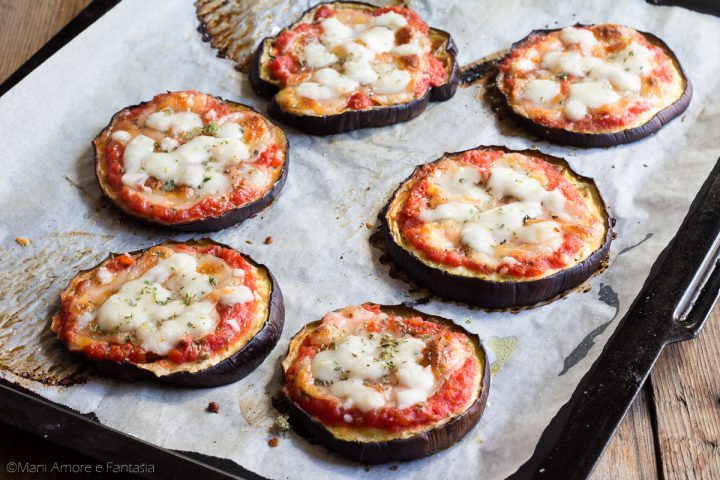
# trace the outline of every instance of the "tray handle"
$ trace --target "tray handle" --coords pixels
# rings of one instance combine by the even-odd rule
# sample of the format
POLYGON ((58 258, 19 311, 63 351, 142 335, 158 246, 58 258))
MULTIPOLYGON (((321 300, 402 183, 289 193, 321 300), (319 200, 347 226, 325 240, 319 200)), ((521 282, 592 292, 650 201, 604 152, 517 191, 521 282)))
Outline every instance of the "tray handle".
POLYGON ((713 242, 713 247, 704 260, 702 268, 697 273, 678 303, 673 316, 674 328, 668 334, 666 338, 668 343, 693 339, 698 336, 720 296, 720 270, 719 266, 720 258, 720 235, 713 242))

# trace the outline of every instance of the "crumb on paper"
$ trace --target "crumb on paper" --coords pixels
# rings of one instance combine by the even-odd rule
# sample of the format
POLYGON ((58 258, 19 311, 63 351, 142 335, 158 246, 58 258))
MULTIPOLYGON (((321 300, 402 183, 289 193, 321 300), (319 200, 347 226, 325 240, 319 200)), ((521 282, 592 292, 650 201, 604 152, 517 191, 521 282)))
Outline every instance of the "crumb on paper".
POLYGON ((215 402, 209 402, 208 407, 207 405, 206 411, 210 413, 219 413, 220 409, 220 407, 219 403, 215 402))
POLYGON ((19 236, 15 238, 15 242, 19 245, 23 247, 26 247, 30 245, 31 243, 31 241, 27 238, 19 236))
POLYGON ((278 437, 271 437, 273 438, 269 439, 268 444, 271 448, 274 448, 278 446, 279 445, 279 441, 278 437))
POLYGON ((275 434, 281 437, 288 437, 290 430, 289 415, 279 415, 275 420, 272 426, 271 431, 275 434))
POLYGON ((250 240, 246 240, 246 244, 252 244, 252 241, 250 240))
POLYGON ((272 236, 267 236, 264 241, 263 243, 267 245, 271 244, 273 243, 273 239, 272 236))
POLYGON ((365 224, 366 228, 370 230, 373 228, 373 224, 368 222, 368 223, 365 224))

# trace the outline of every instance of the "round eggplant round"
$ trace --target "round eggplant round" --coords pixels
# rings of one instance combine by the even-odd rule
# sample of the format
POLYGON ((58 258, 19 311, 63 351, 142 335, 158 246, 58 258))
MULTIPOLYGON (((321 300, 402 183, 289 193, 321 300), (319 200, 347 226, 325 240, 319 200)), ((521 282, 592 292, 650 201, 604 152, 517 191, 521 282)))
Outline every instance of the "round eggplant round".
MULTIPOLYGON (((113 253, 92 269, 80 271, 61 294, 61 310, 53 317, 52 328, 70 351, 80 354, 100 373, 128 381, 149 380, 180 387, 212 387, 224 385, 240 380, 254 370, 274 348, 282 332, 285 312, 282 293, 276 280, 268 268, 226 245, 206 239, 182 242, 169 241, 151 248, 122 254, 113 253), (158 354, 144 344, 158 341, 150 339, 138 340, 137 330, 105 330, 96 319, 101 306, 127 284, 121 281, 116 286, 110 275, 135 275, 140 274, 130 270, 137 265, 152 265, 150 257, 167 258, 175 253, 185 253, 194 251, 212 255, 240 256, 255 280, 253 311, 248 330, 228 339, 215 351, 211 349, 212 337, 219 333, 226 334, 225 319, 221 318, 214 330, 199 338, 187 338, 188 332, 177 342, 169 353, 158 354), (176 361, 174 354, 185 355, 184 361, 176 361), (98 302, 87 301, 90 295, 97 296, 98 302)), ((159 297, 165 286, 145 280, 138 297, 123 299, 133 308, 142 303, 144 295, 152 295, 155 303, 163 307, 175 308, 176 299, 192 309, 194 297, 187 294, 181 298, 173 298, 179 291, 166 298, 159 297)), ((174 312, 174 316, 156 322, 159 330, 166 321, 182 317, 193 330, 195 324, 202 321, 199 315, 174 312)), ((198 270, 207 271, 217 267, 217 263, 197 266, 198 270)), ((217 257, 230 269, 231 281, 237 276, 224 258, 217 257)), ((215 276, 209 276, 209 285, 214 288, 218 284, 215 276)), ((171 265, 171 275, 179 276, 182 272, 171 265)), ((221 309, 221 300, 217 301, 213 308, 221 309)), ((138 328, 155 328, 149 323, 138 328)), ((229 309, 237 306, 222 304, 229 309)), ((230 318, 237 325, 238 320, 230 318)))
POLYGON ((114 115, 110 123, 93 141, 96 165, 96 176, 103 193, 123 212, 149 225, 187 232, 209 232, 229 227, 255 215, 270 205, 279 194, 287 179, 289 163, 289 144, 282 130, 251 107, 195 91, 161 93, 149 101, 125 108, 114 115), (193 147, 193 141, 206 152, 204 158, 191 158, 174 151, 193 147), (153 114, 166 114, 168 119, 152 118, 153 114), (188 163, 182 167, 176 167, 182 160, 188 163), (187 115, 197 115, 188 121, 187 115))
MULTIPOLYGON (((581 284, 601 268, 608 255, 611 242, 614 237, 613 221, 593 180, 573 172, 565 160, 533 150, 514 151, 501 146, 485 146, 461 152, 447 153, 441 158, 426 165, 420 165, 397 189, 380 215, 381 229, 388 255, 396 265, 405 272, 410 279, 442 297, 489 309, 500 309, 532 305, 548 300, 581 284), (550 274, 527 277, 492 272, 492 274, 480 273, 466 269, 453 268, 430 259, 421 251, 411 245, 400 230, 397 218, 404 205, 404 196, 418 175, 447 158, 457 157, 474 151, 487 152, 500 152, 504 154, 518 154, 538 159, 550 164, 582 192, 581 197, 592 203, 596 212, 602 217, 603 230, 597 239, 596 248, 584 249, 586 253, 584 257, 550 274)), ((523 219, 523 227, 527 219, 523 219)))
MULTIPOLYGON (((276 94, 283 89, 281 83, 271 75, 269 64, 275 58, 272 53, 277 37, 266 37, 259 45, 253 59, 248 77, 254 90, 260 96, 272 99, 267 110, 271 117, 307 133, 317 135, 328 135, 371 127, 380 127, 408 121, 420 115, 427 107, 430 102, 449 100, 456 92, 459 82, 459 68, 456 61, 457 48, 449 33, 431 27, 428 33, 432 42, 432 54, 441 61, 446 73, 446 79, 444 83, 429 88, 422 96, 393 105, 374 105, 357 109, 346 108, 341 113, 315 114, 311 113, 303 114, 286 111, 277 100, 276 94)), ((304 23, 312 23, 318 10, 325 7, 354 9, 372 12, 380 7, 360 2, 343 2, 321 3, 306 11, 297 22, 290 27, 304 23)))
MULTIPOLYGON (((372 305, 381 313, 403 318, 419 317, 424 321, 439 324, 451 332, 462 335, 472 346, 474 362, 473 394, 463 408, 436 422, 402 429, 385 430, 374 428, 356 428, 345 420, 342 426, 332 425, 307 410, 293 397, 288 388, 288 372, 291 368, 301 346, 308 336, 317 335, 322 325, 322 320, 311 322, 304 327, 291 339, 287 356, 282 363, 285 385, 281 392, 292 419, 316 438, 323 445, 347 457, 363 463, 374 464, 412 460, 428 456, 450 447, 461 440, 477 423, 483 414, 490 388, 490 372, 487 354, 478 336, 468 331, 449 319, 426 314, 404 305, 386 306, 372 305)), ((430 357, 435 354, 425 351, 422 355, 430 357)), ((442 358, 441 353, 431 358, 442 358)), ((329 348, 335 348, 333 343, 329 348)))
MULTIPOLYGON (((662 108, 653 107, 656 111, 654 115, 641 117, 640 122, 632 121, 627 125, 613 123, 605 129, 592 129, 582 125, 555 126, 536 121, 523 109, 513 103, 507 90, 504 86, 506 79, 503 64, 509 69, 515 52, 542 37, 561 31, 561 29, 551 29, 535 30, 521 40, 513 44, 508 54, 498 62, 498 72, 495 84, 503 100, 502 111, 530 131, 540 137, 556 143, 584 148, 607 147, 622 144, 632 143, 655 133, 672 120, 685 112, 692 98, 693 87, 675 54, 663 40, 650 33, 639 31, 616 25, 588 25, 576 24, 575 28, 591 28, 606 29, 600 32, 604 39, 611 37, 623 29, 639 34, 652 46, 662 50, 672 66, 673 74, 678 76, 679 88, 671 93, 672 99, 662 108)), ((655 82, 654 73, 641 81, 651 85, 655 82)), ((565 72, 560 72, 557 77, 562 81, 573 76, 565 72)), ((606 121, 607 114, 599 115, 599 120, 606 121)), ((628 73, 629 67, 624 67, 622 74, 628 73)), ((631 49, 629 55, 634 56, 631 49)))

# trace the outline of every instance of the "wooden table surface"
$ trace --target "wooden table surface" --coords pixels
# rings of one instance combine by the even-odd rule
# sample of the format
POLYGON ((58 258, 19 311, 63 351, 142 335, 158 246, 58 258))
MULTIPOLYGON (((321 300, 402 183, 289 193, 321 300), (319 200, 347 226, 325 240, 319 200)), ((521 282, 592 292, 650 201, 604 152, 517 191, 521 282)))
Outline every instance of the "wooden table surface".
MULTIPOLYGON (((643 479, 720 479, 720 308, 716 307, 701 336, 696 340, 668 346, 662 354, 650 377, 619 428, 591 478, 595 480, 616 479, 628 480, 643 479)), ((6 78, 88 4, 91 0, 0 0, 0 83, 6 78)), ((48 475, 8 474, 5 467, 8 462, 51 463, 57 461, 86 464, 97 462, 69 450, 5 425, 0 426, 0 478, 69 478, 68 475, 48 475)), ((107 477, 119 480, 123 476, 115 474, 107 477)))

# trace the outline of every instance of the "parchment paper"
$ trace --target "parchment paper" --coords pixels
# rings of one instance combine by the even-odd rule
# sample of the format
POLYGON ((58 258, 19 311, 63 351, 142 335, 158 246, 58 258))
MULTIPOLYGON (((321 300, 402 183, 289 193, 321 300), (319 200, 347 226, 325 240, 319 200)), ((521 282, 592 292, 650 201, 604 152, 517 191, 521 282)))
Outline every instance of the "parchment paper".
MULTIPOLYGON (((568 399, 640 289, 654 260, 676 231, 698 189, 720 153, 720 55, 720 20, 678 8, 655 7, 638 0, 625 2, 504 0, 501 4, 477 1, 410 2, 432 25, 453 32, 462 65, 507 47, 533 29, 583 23, 619 22, 659 35, 674 49, 696 87, 688 112, 651 138, 627 146, 584 151, 547 144, 500 124, 482 97, 481 86, 461 88, 452 100, 440 103, 406 124, 322 138, 303 135, 287 127, 291 146, 290 176, 283 192, 271 208, 243 224, 212 235, 214 239, 234 246, 269 266, 278 279, 286 299, 287 315, 282 341, 261 366, 245 379, 229 386, 206 390, 173 389, 148 383, 130 384, 93 376, 85 383, 63 387, 27 379, 45 377, 57 384, 84 373, 75 358, 63 352, 46 326, 58 303, 58 295, 79 268, 89 268, 111 251, 126 251, 146 247, 168 238, 185 239, 192 237, 143 227, 121 215, 102 198, 95 180, 91 141, 117 110, 163 91, 194 88, 265 109, 266 102, 253 95, 246 77, 200 40, 192 2, 126 0, 109 12, 0 99, 0 219, 0 242, 3 266, 0 276, 0 376, 82 412, 95 412, 101 422, 159 446, 229 458, 252 471, 275 478, 458 478, 470 472, 487 479, 504 478, 529 458, 544 427, 568 399), (594 177, 618 221, 608 270, 589 281, 590 292, 577 292, 548 305, 518 313, 490 313, 434 299, 418 308, 463 322, 483 338, 516 336, 519 349, 493 379, 487 410, 477 427, 457 446, 426 459, 400 464, 396 471, 380 465, 368 470, 294 434, 274 449, 267 446, 268 428, 276 415, 269 402, 279 383, 278 359, 286 352, 287 341, 302 325, 335 308, 367 301, 390 304, 416 301, 423 293, 410 293, 410 285, 389 275, 389 267, 379 262, 380 251, 369 245, 370 228, 391 191, 420 163, 481 144, 502 144, 521 149, 534 145, 548 153, 566 157, 577 172, 594 177), (209 400, 221 403, 220 414, 204 413, 209 400), (24 249, 13 242, 18 234, 34 242, 24 249), (267 236, 274 237, 271 246, 261 242, 267 236)), ((273 27, 282 27, 308 5, 301 1, 275 18, 273 27)))

